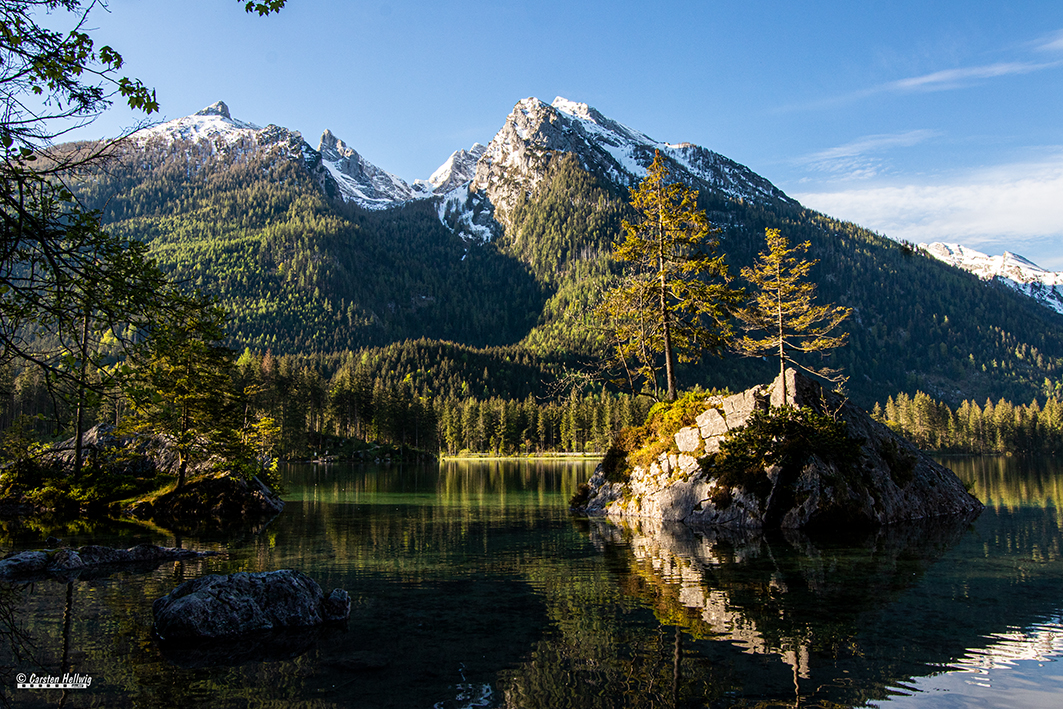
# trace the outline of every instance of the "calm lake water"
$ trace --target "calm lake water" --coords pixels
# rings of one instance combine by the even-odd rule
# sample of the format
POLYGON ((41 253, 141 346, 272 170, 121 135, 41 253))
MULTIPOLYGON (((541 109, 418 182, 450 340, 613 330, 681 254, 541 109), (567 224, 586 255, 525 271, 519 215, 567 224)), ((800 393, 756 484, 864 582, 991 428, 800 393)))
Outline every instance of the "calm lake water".
MULTIPOLYGON (((49 580, 0 589, 0 629, 13 620, 25 635, 23 644, 0 637, 0 693, 13 706, 268 707, 816 707, 1057 707, 1063 689, 1063 560, 1060 556, 1063 491, 1063 466, 1050 460, 948 459, 988 508, 975 520, 910 526, 845 539, 699 533, 671 525, 616 525, 570 516, 566 501, 594 467, 590 462, 449 462, 432 467, 289 466, 287 509, 261 532, 234 538, 183 538, 183 546, 222 551, 223 556, 65 583, 49 580), (189 651, 161 648, 151 635, 151 603, 182 581, 204 574, 280 569, 299 568, 327 589, 345 587, 354 600, 349 625, 243 647, 215 644, 189 651), (88 690, 16 690, 17 673, 60 675, 64 669, 92 679, 88 690)), ((52 529, 8 525, 0 529, 3 550, 35 548, 52 532, 71 544, 176 543, 163 531, 117 525, 52 529)))

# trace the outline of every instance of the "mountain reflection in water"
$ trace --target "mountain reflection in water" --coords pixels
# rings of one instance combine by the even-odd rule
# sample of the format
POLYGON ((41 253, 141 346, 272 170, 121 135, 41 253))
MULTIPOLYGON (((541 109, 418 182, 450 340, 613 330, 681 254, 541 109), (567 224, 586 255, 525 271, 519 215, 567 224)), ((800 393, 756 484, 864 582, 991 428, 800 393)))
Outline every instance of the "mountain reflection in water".
MULTIPOLYGON (((908 706, 1048 706, 1063 688, 1060 666, 1063 574, 1059 505, 1063 474, 1053 462, 1009 459, 947 459, 988 508, 975 521, 952 519, 887 528, 866 535, 736 534, 635 521, 619 523, 571 516, 566 501, 594 466, 584 461, 460 461, 428 467, 291 465, 287 470, 289 507, 260 534, 226 538, 184 538, 185 546, 223 551, 220 557, 63 583, 47 580, 12 587, 0 597, 0 618, 17 619, 29 637, 32 653, 0 638, 0 693, 17 706, 56 706, 60 695, 13 689, 14 673, 70 671, 93 677, 92 689, 68 692, 64 706, 136 704, 146 706, 441 707, 593 707, 862 706, 895 702, 908 706), (345 587, 354 601, 349 625, 274 646, 218 645, 193 655, 171 656, 151 637, 151 602, 182 581, 206 574, 278 569, 299 568, 327 588, 345 587)), ((143 541, 171 545, 178 541, 158 529, 88 524, 64 530, 66 543, 128 545, 143 541)), ((32 548, 50 529, 0 525, 3 549, 32 548)))

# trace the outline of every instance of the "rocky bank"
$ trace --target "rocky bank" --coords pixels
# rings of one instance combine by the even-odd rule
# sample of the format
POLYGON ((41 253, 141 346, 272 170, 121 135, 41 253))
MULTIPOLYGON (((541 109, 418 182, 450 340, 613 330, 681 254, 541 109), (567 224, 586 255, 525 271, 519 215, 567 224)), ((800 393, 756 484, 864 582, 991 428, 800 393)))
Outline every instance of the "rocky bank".
POLYGON ((91 545, 83 546, 76 549, 66 547, 48 550, 32 550, 9 554, 0 561, 0 580, 32 580, 49 577, 66 578, 79 575, 83 572, 102 568, 113 569, 136 565, 156 566, 164 561, 191 560, 216 555, 214 551, 198 551, 181 548, 162 547, 149 544, 141 544, 128 549, 121 549, 91 545))
POLYGON ((940 465, 858 407, 789 368, 770 385, 761 385, 732 396, 710 398, 695 424, 675 434, 675 450, 663 453, 647 467, 636 466, 625 480, 615 480, 600 465, 588 483, 586 501, 574 509, 596 516, 645 518, 714 527, 800 529, 822 527, 872 527, 911 520, 975 513, 983 508, 951 470, 940 465), (720 446, 730 432, 744 427, 755 411, 785 405, 833 415, 845 422, 848 436, 859 449, 857 461, 844 464, 814 449, 790 465, 776 465, 754 472, 743 484, 721 484, 715 465, 720 446))

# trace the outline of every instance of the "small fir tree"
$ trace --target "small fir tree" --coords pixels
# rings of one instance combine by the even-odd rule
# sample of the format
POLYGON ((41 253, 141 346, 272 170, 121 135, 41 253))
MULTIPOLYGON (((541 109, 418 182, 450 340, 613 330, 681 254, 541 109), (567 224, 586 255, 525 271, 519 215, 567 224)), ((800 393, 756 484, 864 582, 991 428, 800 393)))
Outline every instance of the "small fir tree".
MULTIPOLYGON (((793 357, 798 353, 824 352, 844 345, 848 337, 847 333, 831 334, 851 313, 851 308, 828 305, 814 305, 816 284, 804 280, 818 261, 803 258, 811 243, 806 242, 790 247, 787 238, 777 229, 766 229, 767 250, 761 252, 753 267, 744 267, 741 272, 742 276, 757 288, 745 307, 738 310, 737 314, 747 334, 736 342, 739 353, 753 357, 778 355, 782 375, 787 362, 836 384, 845 381, 839 372, 826 368, 817 369, 802 365, 793 357), (760 332, 762 336, 755 337, 748 334, 760 332)), ((783 396, 785 401, 785 378, 783 378, 783 396)))

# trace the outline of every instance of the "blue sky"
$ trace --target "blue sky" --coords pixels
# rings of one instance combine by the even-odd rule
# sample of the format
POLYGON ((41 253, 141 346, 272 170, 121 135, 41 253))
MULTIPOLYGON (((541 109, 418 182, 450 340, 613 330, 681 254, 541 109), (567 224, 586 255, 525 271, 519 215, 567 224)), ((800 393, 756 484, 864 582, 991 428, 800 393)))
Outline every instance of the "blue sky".
MULTIPOLYGON (((808 206, 900 239, 957 242, 994 254, 1011 249, 1054 271, 1063 269, 1063 2, 1048 2, 713 2, 449 1, 443 0, 290 0, 281 14, 265 18, 246 15, 236 0, 109 0, 110 11, 92 14, 93 36, 123 53, 127 72, 157 89, 162 118, 177 118, 224 99, 237 119, 298 129, 313 146, 326 127, 372 162, 404 179, 427 178, 454 150, 490 140, 518 99, 533 95, 548 102, 558 95, 590 104, 608 116, 666 142, 693 141, 745 164, 808 206)), ((79 137, 111 136, 137 119, 130 112, 114 108, 79 137)))

